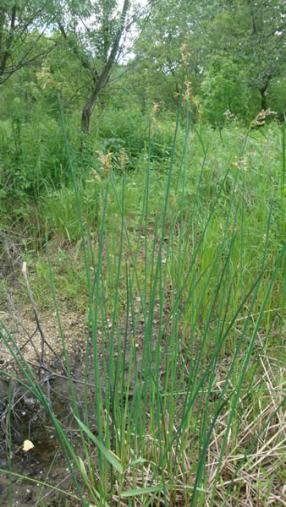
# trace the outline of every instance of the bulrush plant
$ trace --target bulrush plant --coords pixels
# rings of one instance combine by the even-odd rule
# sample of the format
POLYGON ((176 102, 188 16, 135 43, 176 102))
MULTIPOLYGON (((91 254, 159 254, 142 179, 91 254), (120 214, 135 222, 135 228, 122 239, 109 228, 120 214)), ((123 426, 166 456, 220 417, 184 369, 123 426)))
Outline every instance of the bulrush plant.
MULTIPOLYGON (((149 162, 144 175, 143 195, 138 203, 136 218, 130 219, 129 202, 130 176, 113 173, 111 157, 100 161, 109 168, 101 182, 101 213, 95 245, 85 223, 81 221, 88 295, 88 321, 90 333, 86 340, 81 378, 75 377, 72 367, 72 355, 61 332, 65 376, 68 380, 72 416, 67 427, 62 423, 41 381, 35 375, 13 337, 2 326, 1 337, 18 367, 18 380, 45 410, 67 463, 71 481, 68 490, 52 483, 52 472, 44 482, 45 492, 50 488, 66 501, 66 505, 102 506, 121 505, 152 506, 167 505, 182 506, 283 505, 285 471, 285 372, 279 353, 283 328, 285 305, 285 243, 274 249, 275 225, 273 212, 255 199, 255 188, 247 188, 249 175, 230 166, 235 153, 230 153, 207 203, 205 198, 206 184, 213 185, 213 181, 203 183, 205 167, 208 163, 208 149, 202 149, 202 161, 192 174, 191 153, 186 153, 177 167, 175 132, 168 172, 163 175, 161 192, 155 197, 161 200, 161 209, 153 215, 153 175, 149 149, 149 162), (109 227, 109 207, 118 211, 118 228, 109 227)), ((51 270, 50 277, 54 304, 61 330, 61 318, 56 287, 57 280, 51 270)), ((240 142, 237 158, 246 156, 252 141, 247 131, 240 142)), ((193 141, 199 136, 199 145, 204 147, 206 135, 188 123, 193 141)), ((256 189, 266 199, 270 188, 260 187, 256 189)), ((83 204, 78 194, 77 208, 80 217, 83 204)), ((71 147, 66 138, 66 151, 71 154, 71 147)), ((37 505, 49 505, 39 498, 37 505)), ((72 155, 69 166, 74 171, 72 155)), ((179 128, 179 110, 176 132, 179 128)))

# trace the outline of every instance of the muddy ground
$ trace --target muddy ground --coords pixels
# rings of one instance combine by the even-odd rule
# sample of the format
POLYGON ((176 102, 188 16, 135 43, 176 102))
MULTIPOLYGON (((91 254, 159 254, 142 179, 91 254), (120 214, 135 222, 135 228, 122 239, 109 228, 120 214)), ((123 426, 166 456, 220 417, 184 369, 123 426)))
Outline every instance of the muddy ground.
MULTIPOLYGON (((17 357, 23 357, 39 381, 53 408, 54 413, 65 427, 70 429, 70 438, 76 441, 77 436, 69 400, 69 387, 62 358, 62 345, 56 313, 50 310, 38 311, 36 316, 30 301, 22 304, 15 295, 20 290, 22 259, 19 245, 16 238, 11 239, 3 235, 0 238, 0 314, 1 330, 0 353, 0 503, 2 507, 9 506, 30 507, 34 505, 48 506, 77 505, 75 500, 68 500, 62 495, 42 484, 46 482, 65 491, 72 489, 70 475, 62 452, 58 446, 56 436, 46 413, 33 396, 19 381, 24 378, 17 364, 17 357), (26 440, 31 441, 34 446, 30 451, 23 451, 23 445, 26 440), (10 335, 14 341, 13 351, 17 353, 13 357, 9 349, 10 335), (23 475, 26 479, 21 479, 18 475, 23 475)), ((74 387, 80 398, 82 386, 78 381, 80 377, 83 352, 88 334, 85 315, 80 315, 67 308, 63 308, 61 315, 61 324, 71 361, 71 368, 74 379, 74 387)))
MULTIPOLYGON (((66 462, 62 453, 58 446, 55 433, 47 414, 29 390, 24 387, 19 380, 23 377, 14 360, 9 357, 9 352, 2 341, 0 351, 1 374, 0 381, 0 422, 1 426, 0 449, 0 489, 1 505, 10 507, 18 505, 22 507, 36 505, 48 506, 57 505, 76 505, 76 502, 65 503, 63 496, 40 484, 46 482, 65 490, 71 488, 70 473, 67 469, 66 462), (35 447, 26 453, 23 449, 23 445, 26 440, 31 441, 35 447), (21 480, 13 474, 25 475, 26 479, 21 480), (5 470, 12 472, 5 474, 5 470)), ((12 316, 6 315, 3 319, 11 331, 20 349, 51 404, 54 412, 64 427, 70 429, 70 437, 75 443, 77 437, 75 425, 70 406, 69 384, 61 357, 55 350, 59 350, 59 336, 52 316, 44 315, 41 324, 55 352, 55 355, 45 342, 45 349, 44 363, 40 363, 39 358, 40 343, 41 339, 35 323, 28 315, 16 321, 12 316)), ((69 343, 71 347, 72 357, 72 374, 74 378, 73 386, 80 400, 82 385, 76 381, 80 376, 80 372, 82 361, 82 345, 84 334, 84 325, 74 323, 74 315, 65 321, 65 332, 69 332, 72 338, 69 343)))

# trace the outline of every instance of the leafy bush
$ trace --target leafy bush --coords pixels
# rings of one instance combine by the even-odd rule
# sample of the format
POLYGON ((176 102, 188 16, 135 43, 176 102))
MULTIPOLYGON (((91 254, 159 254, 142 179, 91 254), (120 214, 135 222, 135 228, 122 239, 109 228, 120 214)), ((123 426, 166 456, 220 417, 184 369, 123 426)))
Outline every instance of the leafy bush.
POLYGON ((223 57, 216 57, 213 61, 205 75, 202 85, 204 117, 213 125, 221 127, 225 122, 228 117, 243 119, 248 118, 250 93, 245 78, 243 69, 235 62, 223 57))
POLYGON ((94 123, 93 138, 97 149, 102 149, 106 152, 111 151, 117 155, 123 148, 130 158, 130 163, 128 167, 133 168, 132 160, 138 158, 142 152, 149 151, 149 144, 151 159, 163 160, 169 157, 173 141, 174 125, 173 117, 162 116, 154 119, 151 114, 142 115, 142 113, 138 107, 134 106, 129 109, 105 109, 103 115, 102 111, 98 110, 94 123), (150 123, 151 125, 151 140, 150 137, 150 123))

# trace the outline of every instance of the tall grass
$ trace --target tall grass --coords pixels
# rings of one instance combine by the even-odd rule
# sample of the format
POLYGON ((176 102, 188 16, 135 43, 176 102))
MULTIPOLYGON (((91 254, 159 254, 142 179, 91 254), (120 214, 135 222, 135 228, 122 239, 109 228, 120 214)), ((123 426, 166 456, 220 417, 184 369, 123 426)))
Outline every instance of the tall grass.
MULTIPOLYGON (((285 244, 277 220, 282 217, 284 193, 279 191, 279 179, 285 185, 285 143, 284 136, 282 164, 273 170, 267 164, 267 154, 257 152, 263 144, 247 131, 242 135, 237 152, 229 152, 229 160, 222 159, 219 146, 211 151, 209 143, 218 141, 214 131, 212 141, 204 128, 196 132, 191 126, 185 137, 185 148, 176 153, 176 133, 179 127, 179 111, 168 169, 160 177, 160 186, 152 169, 151 147, 141 182, 141 196, 135 186, 136 202, 132 201, 134 175, 119 175, 111 171, 101 186, 96 242, 84 215, 82 189, 74 176, 74 200, 83 246, 82 251, 88 297, 88 320, 90 335, 86 337, 86 349, 80 394, 73 379, 70 354, 62 331, 62 345, 66 374, 69 379, 70 403, 78 432, 77 439, 63 426, 41 384, 7 330, 1 329, 2 339, 18 365, 20 380, 46 410, 68 465, 73 484, 71 505, 184 505, 246 505, 248 500, 266 502, 267 497, 276 495, 275 487, 271 488, 271 473, 282 473, 284 448, 282 408, 286 398, 281 390, 286 378, 275 378, 277 359, 274 338, 285 309, 285 244), (273 457, 271 450, 271 437, 276 450, 273 457), (264 477, 265 485, 260 485, 260 477, 264 477), (252 174, 246 171, 251 166, 252 174)), ((57 290, 57 279, 50 266, 49 277, 59 326, 62 330, 57 290)), ((65 134, 70 171, 76 175, 71 147, 65 134)), ((231 132, 224 131, 220 142, 232 144, 231 132)), ((152 123, 148 145, 152 145, 152 123)))

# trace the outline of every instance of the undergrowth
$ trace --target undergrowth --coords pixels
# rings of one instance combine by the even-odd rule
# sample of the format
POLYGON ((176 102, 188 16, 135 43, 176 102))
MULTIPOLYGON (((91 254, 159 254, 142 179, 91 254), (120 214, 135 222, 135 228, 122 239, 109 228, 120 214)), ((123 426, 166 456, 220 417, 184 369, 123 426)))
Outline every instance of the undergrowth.
MULTIPOLYGON (((57 316, 62 342, 62 359, 65 374, 69 380, 70 419, 76 426, 76 434, 62 424, 46 392, 43 380, 39 379, 7 328, 1 328, 2 339, 18 368, 18 378, 47 413, 66 461, 72 481, 70 505, 190 505, 194 506, 283 505, 285 474, 285 377, 281 352, 285 338, 286 259, 285 254, 285 158, 282 127, 273 124, 260 132, 244 130, 235 125, 219 132, 203 125, 192 126, 183 131, 178 119, 172 139, 157 159, 154 153, 158 120, 151 122, 149 139, 134 167, 122 166, 118 157, 98 158, 99 167, 80 179, 67 132, 63 136, 68 169, 73 183, 43 194, 33 208, 26 207, 22 217, 30 237, 25 253, 32 290, 38 307, 52 305, 57 316), (62 331, 60 306, 66 299, 77 309, 85 308, 89 332, 86 338, 81 390, 76 389, 72 368, 72 355, 62 331)), ((18 290, 18 300, 24 296, 24 288, 18 290)), ((58 486, 58 495, 64 498, 65 492, 58 486)))

